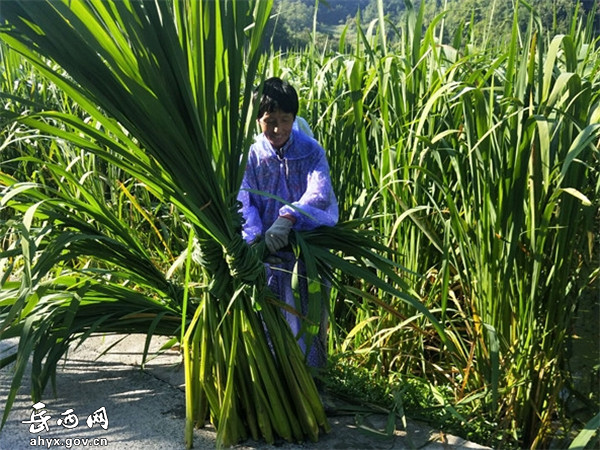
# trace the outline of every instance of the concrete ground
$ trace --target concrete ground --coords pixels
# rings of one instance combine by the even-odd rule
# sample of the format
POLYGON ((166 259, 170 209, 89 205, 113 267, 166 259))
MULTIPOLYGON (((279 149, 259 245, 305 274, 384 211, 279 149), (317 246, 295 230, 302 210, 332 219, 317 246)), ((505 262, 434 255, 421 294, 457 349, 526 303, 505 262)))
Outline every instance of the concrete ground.
MULTIPOLYGON (((133 335, 88 338, 78 349, 71 352, 67 360, 57 371, 55 396, 49 387, 42 401, 45 407, 33 404, 29 395, 29 379, 28 375, 20 390, 6 424, 0 434, 0 450, 19 450, 35 448, 81 448, 119 450, 184 449, 183 437, 185 414, 183 371, 180 354, 173 351, 166 352, 148 362, 144 369, 140 368, 145 336, 133 335)), ((272 445, 251 440, 234 447, 241 450, 260 449, 427 449, 477 449, 485 448, 411 420, 404 426, 399 422, 393 437, 384 434, 387 419, 385 415, 351 412, 338 407, 328 414, 332 430, 316 443, 289 444, 279 443, 272 445)), ((215 431, 208 425, 205 429, 195 431, 194 449, 215 449, 215 431)), ((0 416, 4 410, 12 376, 12 366, 0 371, 0 416)), ((153 339, 151 351, 160 348, 161 339, 153 339)), ((0 342, 0 353, 9 344, 0 342)))

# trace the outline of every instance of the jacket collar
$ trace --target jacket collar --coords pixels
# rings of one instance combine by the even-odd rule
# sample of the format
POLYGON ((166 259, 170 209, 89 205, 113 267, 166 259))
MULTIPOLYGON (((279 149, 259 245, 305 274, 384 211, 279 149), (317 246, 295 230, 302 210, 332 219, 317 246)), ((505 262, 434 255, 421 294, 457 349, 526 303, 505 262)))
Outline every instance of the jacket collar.
POLYGON ((303 133, 297 130, 292 130, 290 137, 283 147, 278 152, 270 143, 262 133, 256 137, 256 142, 260 144, 264 151, 265 151, 273 157, 279 157, 291 160, 304 158, 312 154, 316 149, 316 147, 312 145, 302 145, 302 142, 308 139, 303 133))

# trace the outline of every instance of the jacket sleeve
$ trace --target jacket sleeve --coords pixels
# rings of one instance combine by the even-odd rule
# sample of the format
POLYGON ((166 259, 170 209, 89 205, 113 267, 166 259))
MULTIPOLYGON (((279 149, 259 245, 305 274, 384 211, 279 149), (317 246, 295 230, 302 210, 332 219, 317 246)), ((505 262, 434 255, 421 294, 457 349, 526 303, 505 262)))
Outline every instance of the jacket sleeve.
POLYGON ((237 200, 241 202, 241 213, 244 220, 242 227, 242 236, 249 244, 262 234, 262 229, 263 225, 256 205, 253 199, 254 195, 247 191, 250 189, 257 190, 257 184, 253 163, 253 159, 249 157, 245 170, 244 175, 237 200))
POLYGON ((279 215, 289 214, 293 216, 296 220, 294 227, 297 230, 304 230, 313 229, 320 226, 334 226, 338 221, 338 204, 332 186, 329 167, 324 151, 320 148, 320 155, 315 165, 307 168, 307 187, 305 191, 298 201, 291 203, 295 208, 285 204, 279 211, 279 215), (301 213, 296 208, 302 209, 301 213))

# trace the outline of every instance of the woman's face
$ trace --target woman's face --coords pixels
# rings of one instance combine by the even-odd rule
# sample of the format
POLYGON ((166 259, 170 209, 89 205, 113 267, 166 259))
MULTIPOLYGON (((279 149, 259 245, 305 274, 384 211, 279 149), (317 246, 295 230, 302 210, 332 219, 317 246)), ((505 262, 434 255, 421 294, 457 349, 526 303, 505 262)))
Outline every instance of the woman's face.
POLYGON ((262 117, 258 119, 259 124, 264 135, 270 143, 275 149, 280 149, 288 141, 293 127, 293 123, 295 118, 293 113, 287 113, 278 109, 270 113, 266 111, 262 117))

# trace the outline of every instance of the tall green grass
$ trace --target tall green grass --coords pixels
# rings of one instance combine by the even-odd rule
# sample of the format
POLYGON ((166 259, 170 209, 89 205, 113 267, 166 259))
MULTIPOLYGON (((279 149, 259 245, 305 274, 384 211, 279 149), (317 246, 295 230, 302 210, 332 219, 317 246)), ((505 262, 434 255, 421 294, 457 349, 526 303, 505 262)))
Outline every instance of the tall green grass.
POLYGON ((327 149, 343 212, 350 217, 371 217, 371 225, 399 254, 398 263, 408 269, 402 274, 410 288, 437 315, 454 347, 444 346, 423 319, 390 298, 384 308, 335 300, 337 326, 334 331, 338 349, 353 351, 354 358, 391 380, 415 375, 437 386, 448 386, 454 394, 454 402, 473 415, 482 415, 497 431, 497 437, 525 447, 546 447, 557 429, 557 417, 564 417, 560 396, 568 384, 567 347, 578 302, 597 277, 598 247, 593 237, 597 230, 599 182, 598 148, 600 128, 598 40, 591 35, 584 19, 575 17, 570 35, 547 36, 532 10, 525 35, 517 27, 520 18, 515 14, 512 42, 502 49, 492 44, 477 48, 457 34, 452 42, 442 42, 443 14, 424 27, 424 10, 409 10, 404 24, 387 23, 382 16, 370 24, 357 23, 352 53, 345 53, 344 33, 338 51, 319 54, 312 49, 281 55, 277 67, 285 68, 288 77, 304 88, 304 107, 318 138, 327 149))

